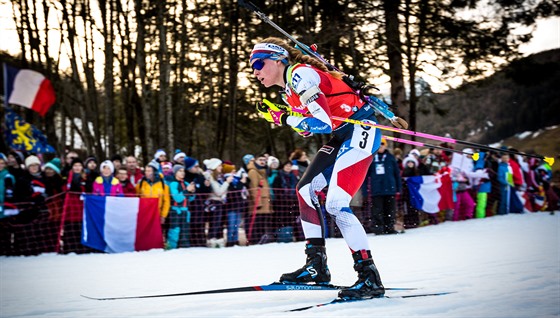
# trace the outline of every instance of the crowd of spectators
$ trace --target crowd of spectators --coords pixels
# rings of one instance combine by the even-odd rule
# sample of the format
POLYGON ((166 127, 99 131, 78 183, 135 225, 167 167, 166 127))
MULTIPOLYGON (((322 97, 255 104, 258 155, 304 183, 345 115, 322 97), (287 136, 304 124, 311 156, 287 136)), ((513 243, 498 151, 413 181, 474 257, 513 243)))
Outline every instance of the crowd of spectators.
MULTIPOLYGON (((90 193, 98 195, 155 197, 159 198, 159 209, 166 248, 234 246, 303 240, 295 188, 309 163, 306 151, 298 149, 282 160, 266 153, 254 155, 248 154, 239 159, 239 164, 217 158, 206 159, 201 162, 179 150, 169 155, 161 149, 155 152, 153 159, 141 167, 136 157, 116 155, 100 162, 93 155, 82 159, 76 151, 68 151, 61 162, 60 157, 44 162, 40 156, 13 151, 0 155, 0 221, 11 218, 19 218, 21 222, 30 221, 34 216, 28 213, 17 213, 17 206, 23 204, 41 205, 47 198, 68 193, 90 193)), ((351 203, 352 209, 363 223, 367 232, 379 235, 402 233, 405 229, 448 221, 456 221, 512 213, 545 210, 553 211, 558 209, 558 189, 552 181, 552 171, 546 162, 504 152, 477 152, 477 160, 473 160, 474 151, 466 148, 460 153, 445 152, 439 149, 413 149, 405 155, 401 149, 389 150, 384 138, 380 150, 374 157, 364 184, 351 203), (454 208, 434 214, 424 213, 411 205, 406 179, 413 176, 450 174, 453 184, 454 208)), ((333 221, 325 214, 328 236, 339 236, 333 221)))

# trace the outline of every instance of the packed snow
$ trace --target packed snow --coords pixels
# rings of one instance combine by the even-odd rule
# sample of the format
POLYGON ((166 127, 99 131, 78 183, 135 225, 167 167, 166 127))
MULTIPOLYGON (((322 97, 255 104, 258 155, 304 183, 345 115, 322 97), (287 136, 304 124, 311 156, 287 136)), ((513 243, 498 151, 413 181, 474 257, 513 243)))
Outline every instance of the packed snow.
MULTIPOLYGON (((328 301, 336 296, 337 291, 287 291, 251 292, 159 298, 103 301, 87 299, 79 295, 107 297, 172 293, 266 284, 277 280, 281 273, 296 269, 304 263, 304 242, 215 249, 195 248, 167 251, 159 250, 118 254, 60 255, 50 254, 28 257, 0 257, 0 317, 34 317, 41 316, 74 317, 90 316, 97 317, 245 317, 250 316, 343 317, 556 317, 560 315, 560 299, 559 214, 531 213, 452 222, 408 230, 404 234, 368 237, 385 287, 417 287, 417 291, 387 291, 389 295, 453 291, 457 293, 442 296, 400 299, 379 299, 315 308, 301 312, 284 312, 287 310, 328 301)), ((327 239, 328 260, 334 284, 352 284, 356 278, 349 251, 342 239, 327 239)))

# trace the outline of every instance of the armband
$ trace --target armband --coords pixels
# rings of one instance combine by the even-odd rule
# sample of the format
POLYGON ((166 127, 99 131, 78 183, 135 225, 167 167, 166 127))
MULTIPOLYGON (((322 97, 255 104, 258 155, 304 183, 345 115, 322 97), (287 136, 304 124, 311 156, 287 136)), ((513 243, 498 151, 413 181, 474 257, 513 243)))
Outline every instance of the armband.
POLYGON ((300 96, 300 101, 303 105, 307 105, 319 98, 319 94, 322 93, 320 89, 316 86, 314 86, 302 92, 300 96))

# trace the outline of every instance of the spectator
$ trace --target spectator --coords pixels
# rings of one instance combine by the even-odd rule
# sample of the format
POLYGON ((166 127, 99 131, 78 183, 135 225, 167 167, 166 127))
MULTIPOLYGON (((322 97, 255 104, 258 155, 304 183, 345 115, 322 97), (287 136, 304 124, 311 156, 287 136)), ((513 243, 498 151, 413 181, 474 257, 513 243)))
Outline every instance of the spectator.
POLYGON ((104 160, 100 165, 101 175, 95 179, 93 186, 93 193, 99 195, 123 196, 123 191, 122 186, 118 179, 114 177, 114 167, 112 161, 108 160, 104 160))
POLYGON ((250 154, 247 154, 242 157, 243 164, 242 168, 246 171, 248 171, 248 166, 249 162, 253 161, 254 159, 254 155, 250 154))
POLYGON ((206 213, 204 212, 206 199, 211 190, 210 185, 210 181, 206 179, 201 168, 200 168, 199 163, 196 159, 186 156, 184 161, 186 173, 185 180, 186 182, 195 184, 195 199, 191 204, 189 209, 191 213, 190 236, 190 243, 192 247, 203 247, 207 246, 207 240, 205 230, 205 223, 206 213))
POLYGON ((372 222, 370 230, 377 235, 384 234, 394 234, 399 233, 395 230, 396 208, 396 201, 395 197, 397 193, 400 193, 402 189, 400 172, 395 158, 387 149, 387 141, 382 138, 379 150, 374 156, 372 164, 370 166, 368 173, 370 185, 371 209, 370 213, 372 222))
POLYGON ((299 148, 295 150, 290 154, 289 158, 292 162, 292 168, 297 178, 300 179, 303 175, 309 165, 310 162, 306 152, 299 148))
POLYGON ((173 168, 174 177, 174 181, 170 182, 169 185, 171 200, 171 207, 168 218, 169 222, 169 229, 167 235, 167 240, 166 249, 172 249, 186 247, 190 247, 189 232, 189 224, 191 221, 191 216, 188 206, 188 202, 195 200, 193 194, 196 190, 195 183, 189 183, 185 181, 185 167, 177 163, 173 168))
POLYGON ((164 182, 162 177, 159 173, 159 164, 153 159, 145 168, 145 175, 136 186, 136 192, 141 196, 145 197, 158 198, 159 203, 158 204, 162 224, 164 223, 166 218, 168 215, 170 207, 170 200, 169 187, 164 182))
MULTIPOLYGON (((274 180, 278 174, 278 170, 279 168, 280 162, 277 158, 273 156, 269 156, 267 159, 267 177, 269 184, 272 184, 274 180)), ((273 192, 271 188, 271 190, 271 195, 273 192)))
POLYGON ((270 206, 270 187, 267 179, 266 170, 266 158, 264 155, 260 155, 253 161, 249 162, 248 167, 248 174, 250 181, 249 193, 251 197, 250 216, 251 218, 249 226, 249 244, 263 244, 271 242, 272 238, 269 227, 270 227, 272 210, 270 206))
POLYGON ((128 173, 126 167, 122 166, 118 169, 116 176, 120 183, 124 194, 127 195, 134 195, 136 194, 136 190, 134 186, 130 181, 128 175, 128 173))
POLYGON ((70 192, 77 192, 81 193, 86 192, 86 185, 87 181, 83 163, 81 159, 76 156, 72 161, 71 165, 71 169, 68 174, 66 182, 66 190, 70 192))
POLYGON ((227 241, 226 246, 230 247, 235 245, 239 245, 239 229, 242 219, 242 212, 246 209, 248 195, 247 188, 248 185, 247 180, 247 174, 243 171, 236 172, 235 166, 233 164, 224 162, 223 167, 224 178, 228 178, 230 176, 234 176, 229 186, 226 198, 225 208, 227 215, 227 241))
POLYGON ((76 151, 71 150, 66 153, 65 157, 64 164, 61 170, 61 176, 65 179, 67 179, 69 173, 72 169, 72 163, 74 159, 79 157, 76 151))
POLYGON ((447 166, 447 162, 443 159, 442 150, 440 149, 436 149, 430 148, 428 153, 424 159, 424 163, 426 171, 425 175, 433 175, 439 172, 443 167, 447 166))
POLYGON ((86 175, 86 192, 91 193, 93 190, 93 184, 96 179, 100 174, 99 173, 97 160, 95 156, 91 156, 87 158, 86 159, 84 163, 85 167, 84 168, 86 175))
POLYGON ((185 153, 179 149, 176 149, 175 152, 173 159, 173 160, 175 164, 179 164, 185 166, 185 158, 187 157, 185 153))
POLYGON ((513 186, 513 175, 510 168, 509 163, 510 158, 508 153, 502 153, 500 162, 498 167, 497 176, 498 181, 500 185, 500 200, 498 212, 497 214, 502 215, 508 214, 510 209, 510 203, 511 189, 513 186))
MULTIPOLYGON (((404 210, 404 226, 406 229, 419 227, 420 222, 420 218, 419 211, 413 207, 410 203, 410 193, 407 188, 403 187, 402 198, 405 207, 404 210)), ((410 155, 403 160, 403 168, 402 176, 405 178, 419 175, 418 166, 418 160, 414 156, 410 155)), ((406 186, 406 181, 403 185, 406 186)))
POLYGON ((205 173, 206 178, 210 181, 211 192, 209 194, 205 210, 209 215, 209 226, 208 235, 209 239, 208 244, 209 247, 216 247, 225 246, 225 245, 222 233, 222 221, 224 210, 224 205, 228 189, 234 177, 230 176, 224 179, 222 172, 222 160, 215 158, 210 159, 204 160, 204 164, 208 170, 205 173))
POLYGON ((281 166, 276 176, 272 182, 272 187, 274 190, 274 196, 272 201, 272 205, 274 212, 275 220, 274 224, 278 234, 278 242, 292 242, 295 235, 302 234, 301 223, 299 220, 299 213, 297 205, 298 204, 296 191, 297 179, 292 170, 292 165, 291 161, 286 161, 281 166))
POLYGON ((25 173, 25 170, 21 167, 23 166, 24 158, 20 151, 11 151, 7 156, 7 164, 9 173, 17 180, 25 173))
POLYGON ((16 202, 26 202, 43 203, 46 196, 45 181, 41 171, 41 163, 38 157, 33 154, 25 159, 25 164, 27 171, 17 180, 16 180, 15 197, 16 202))
POLYGON ((154 155, 154 160, 161 165, 159 167, 159 171, 161 174, 162 170, 161 163, 168 161, 167 155, 165 151, 162 149, 158 149, 154 155))
POLYGON ((112 164, 113 163, 115 174, 118 173, 118 172, 121 167, 123 163, 123 159, 121 155, 116 154, 111 157, 112 164))
POLYGON ((173 181, 175 180, 173 169, 173 165, 171 162, 167 161, 163 162, 161 162, 161 170, 165 181, 167 185, 168 184, 173 181))
POLYGON ((51 197, 58 194, 63 192, 64 185, 64 181, 61 175, 61 163, 59 158, 54 158, 54 159, 45 164, 43 168, 44 172, 43 171, 44 176, 46 196, 51 197))
POLYGON ((486 159, 487 153, 483 152, 479 152, 479 157, 474 166, 475 172, 481 172, 487 174, 478 180, 480 181, 477 186, 477 199, 475 211, 475 218, 485 218, 488 201, 488 195, 492 189, 492 185, 490 179, 490 175, 487 170, 485 163, 486 163, 486 159))
POLYGON ((2 153, 0 153, 0 219, 5 218, 3 217, 9 216, 9 213, 5 213, 6 210, 3 208, 5 207, 4 203, 13 201, 15 182, 15 178, 9 172, 7 166, 8 158, 2 153))
POLYGON ((143 175, 142 171, 138 168, 138 162, 135 156, 128 156, 125 163, 129 179, 132 185, 136 187, 136 186, 140 181, 142 179, 143 175))

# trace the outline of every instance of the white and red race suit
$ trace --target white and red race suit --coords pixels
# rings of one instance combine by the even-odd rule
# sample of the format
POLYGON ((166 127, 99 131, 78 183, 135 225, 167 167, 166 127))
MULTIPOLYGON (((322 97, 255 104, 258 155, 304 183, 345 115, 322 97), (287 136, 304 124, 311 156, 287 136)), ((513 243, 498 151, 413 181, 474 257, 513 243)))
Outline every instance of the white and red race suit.
POLYGON ((332 116, 375 122, 374 109, 368 105, 339 78, 306 64, 296 64, 287 67, 284 76, 286 84, 284 100, 297 112, 307 113, 306 117, 288 116, 286 123, 293 127, 314 133, 332 133, 333 137, 328 143, 322 146, 298 183, 297 189, 302 225, 306 239, 315 238, 325 238, 325 227, 316 192, 328 186, 325 206, 326 210, 334 219, 349 247, 352 251, 369 250, 366 233, 358 218, 354 215, 349 205, 352 198, 362 185, 374 154, 380 146, 381 134, 377 128, 331 120, 332 116))

